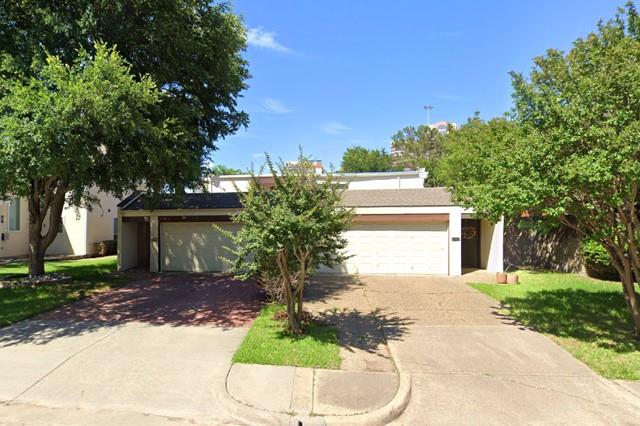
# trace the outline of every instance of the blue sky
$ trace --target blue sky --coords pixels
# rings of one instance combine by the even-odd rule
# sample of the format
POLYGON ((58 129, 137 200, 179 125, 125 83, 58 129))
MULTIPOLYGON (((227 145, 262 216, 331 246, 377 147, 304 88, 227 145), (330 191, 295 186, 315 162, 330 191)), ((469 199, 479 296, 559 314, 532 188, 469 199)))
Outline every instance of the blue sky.
POLYGON ((235 12, 241 14, 249 31, 249 45, 246 55, 252 76, 239 106, 250 114, 251 125, 219 143, 219 150, 212 156, 215 163, 244 169, 262 164, 264 151, 287 160, 296 159, 299 144, 307 154, 338 167, 344 149, 354 145, 388 149, 390 137, 404 126, 424 124, 427 118, 423 105, 432 104, 431 121, 445 120, 462 123, 477 110, 485 118, 501 115, 511 107, 509 71, 528 72, 533 57, 543 54, 547 48, 568 49, 573 40, 594 30, 598 19, 612 17, 623 1, 586 0, 484 1, 382 1, 346 0, 322 1, 302 0, 276 1, 232 0, 235 12))

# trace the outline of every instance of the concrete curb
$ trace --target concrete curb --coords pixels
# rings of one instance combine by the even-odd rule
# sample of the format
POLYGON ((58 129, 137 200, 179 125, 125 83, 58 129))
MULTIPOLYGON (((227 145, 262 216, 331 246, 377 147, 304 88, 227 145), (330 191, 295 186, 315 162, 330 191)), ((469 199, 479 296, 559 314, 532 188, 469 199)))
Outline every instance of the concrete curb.
POLYGON ((393 399, 384 406, 371 412, 356 415, 336 416, 324 416, 325 424, 329 426, 336 425, 385 425, 399 417, 408 405, 411 395, 411 376, 406 373, 399 373, 399 384, 398 389, 393 399))
POLYGON ((289 425, 291 416, 289 414, 272 412, 249 405, 237 400, 229 393, 227 383, 230 371, 234 364, 230 364, 226 377, 225 376, 224 390, 219 390, 215 392, 217 401, 221 403, 226 411, 237 419, 249 425, 259 424, 274 425, 289 425))
POLYGON ((335 425, 385 425, 396 418, 404 411, 410 400, 411 394, 411 378, 409 374, 399 372, 399 382, 397 391, 393 398, 382 407, 370 412, 351 415, 323 415, 311 416, 304 414, 293 415, 288 413, 273 412, 249 405, 236 399, 229 393, 225 379, 225 390, 216 392, 217 400, 221 402, 226 411, 239 420, 248 424, 287 425, 291 424, 296 425, 298 419, 308 419, 303 423, 323 424, 328 426, 335 425))
POLYGON ((359 414, 345 415, 319 415, 279 413, 269 411, 246 404, 234 398, 228 391, 228 379, 233 363, 229 368, 226 375, 223 395, 219 398, 229 413, 235 416, 240 420, 252 424, 297 425, 300 418, 306 424, 333 426, 334 425, 365 425, 369 426, 386 425, 400 416, 409 404, 411 397, 412 383, 410 374, 402 372, 401 366, 396 352, 396 348, 389 344, 389 340, 383 327, 383 331, 395 369, 399 377, 398 387, 393 398, 383 406, 372 411, 359 414))

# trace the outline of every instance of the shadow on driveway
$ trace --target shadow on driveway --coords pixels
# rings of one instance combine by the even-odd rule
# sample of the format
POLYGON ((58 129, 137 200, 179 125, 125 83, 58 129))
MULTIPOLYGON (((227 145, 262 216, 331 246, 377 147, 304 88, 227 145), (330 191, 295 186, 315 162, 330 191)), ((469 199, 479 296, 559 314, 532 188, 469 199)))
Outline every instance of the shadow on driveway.
MULTIPOLYGON (((365 296, 365 292, 368 287, 366 278, 352 275, 321 275, 313 278, 306 292, 307 305, 321 321, 338 327, 340 344, 346 351, 353 353, 361 351, 371 354, 380 355, 388 340, 401 340, 408 331, 408 326, 413 323, 410 318, 401 315, 391 307, 385 306, 371 305, 365 296)), ((381 355, 386 356, 386 352, 381 355)))
POLYGON ((108 292, 90 297, 64 306, 48 313, 42 314, 31 319, 0 329, 0 347, 24 343, 44 344, 57 338, 79 335, 107 326, 115 326, 129 322, 138 322, 156 325, 187 326, 234 327, 247 326, 254 320, 265 301, 264 293, 251 281, 237 281, 226 275, 216 274, 195 274, 169 273, 156 275, 145 273, 132 273, 130 284, 108 292))

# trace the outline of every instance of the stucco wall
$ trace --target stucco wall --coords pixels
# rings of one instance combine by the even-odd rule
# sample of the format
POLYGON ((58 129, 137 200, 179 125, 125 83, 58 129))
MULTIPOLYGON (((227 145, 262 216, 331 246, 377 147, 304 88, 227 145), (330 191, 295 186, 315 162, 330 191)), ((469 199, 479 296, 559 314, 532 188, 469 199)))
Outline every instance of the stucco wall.
MULTIPOLYGON (((569 272, 584 273, 584 263, 579 251, 579 239, 573 230, 563 227, 545 232, 519 228, 516 223, 505 226, 504 239, 504 248, 505 266, 512 265, 519 267, 525 267, 541 269, 548 269, 569 272)), ((521 219, 525 221, 529 219, 521 219)))
POLYGON ((119 222, 118 246, 118 270, 126 270, 138 266, 138 239, 137 227, 138 223, 130 222, 119 222))
POLYGON ((87 254, 94 254, 94 243, 107 240, 112 240, 114 236, 114 221, 117 217, 117 205, 120 201, 108 193, 100 192, 96 195, 100 198, 100 203, 93 206, 92 210, 88 213, 88 217, 86 238, 87 254))
POLYGON ((489 221, 482 219, 480 222, 480 258, 481 268, 491 272, 502 272, 504 267, 503 256, 504 247, 503 244, 503 232, 504 222, 502 221, 492 225, 489 221))
POLYGON ((58 234, 55 240, 47 250, 47 255, 73 255, 82 256, 87 254, 86 249, 87 210, 83 208, 78 208, 65 206, 62 213, 62 232, 58 234))
MULTIPOLYGON (((65 206, 62 213, 63 231, 56 236, 54 241, 47 250, 47 255, 73 255, 80 256, 92 254, 92 243, 113 239, 114 220, 117 216, 117 209, 118 199, 110 195, 101 192, 97 194, 100 200, 100 204, 95 205, 90 213, 84 208, 78 208, 65 206)), ((0 223, 0 233, 5 233, 5 240, 0 242, 0 257, 13 257, 26 256, 28 252, 28 205, 26 199, 21 198, 21 222, 19 231, 8 231, 9 221, 8 215, 9 209, 9 202, 0 200, 0 216, 4 216, 4 223, 0 223)), ((47 232, 48 217, 46 217, 43 226, 43 232, 47 232)))
POLYGON ((19 231, 9 231, 9 200, 0 200, 0 214, 3 218, 3 223, 0 223, 0 233, 4 233, 5 241, 0 240, 0 257, 11 257, 24 256, 28 254, 28 207, 26 199, 20 199, 20 227, 19 231))
MULTIPOLYGON (((367 176, 340 175, 338 174, 334 175, 335 182, 346 185, 348 189, 354 190, 371 189, 393 189, 424 188, 424 177, 417 173, 399 174, 389 173, 389 175, 372 173, 367 176)), ((235 177, 228 177, 212 176, 209 181, 209 192, 235 192, 235 184, 241 192, 247 191, 251 180, 251 176, 242 175, 235 177)))
POLYGON ((388 177, 376 177, 364 179, 353 179, 348 181, 348 189, 352 190, 373 189, 397 189, 420 188, 424 187, 424 178, 417 176, 390 176, 388 177))

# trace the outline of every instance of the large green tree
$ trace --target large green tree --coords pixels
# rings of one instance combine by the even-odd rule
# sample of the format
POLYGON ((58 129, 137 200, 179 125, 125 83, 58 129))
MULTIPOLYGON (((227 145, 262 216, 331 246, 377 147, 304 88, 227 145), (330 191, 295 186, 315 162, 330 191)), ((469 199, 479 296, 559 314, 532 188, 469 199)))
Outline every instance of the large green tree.
POLYGON ((163 96, 149 77, 135 79, 116 51, 98 44, 93 55, 83 50, 73 65, 64 65, 58 57, 50 56, 34 76, 28 79, 7 79, 0 83, 0 170, 0 192, 27 197, 29 210, 29 232, 30 274, 37 275, 44 273, 44 255, 47 247, 54 241, 60 226, 61 215, 65 202, 78 206, 94 201, 90 190, 93 185, 115 194, 140 179, 134 170, 142 163, 136 155, 140 147, 151 154, 165 140, 178 138, 170 118, 157 122, 147 117, 147 112, 158 104, 163 96), (136 140, 136 148, 127 147, 126 140, 136 140), (49 225, 46 233, 42 231, 47 220, 49 225))
POLYGON ((243 174, 243 171, 239 169, 226 166, 221 164, 217 164, 212 167, 211 168, 210 172, 215 175, 217 176, 226 175, 238 175, 243 174))
POLYGON ((340 171, 346 173, 369 172, 384 172, 397 170, 390 155, 383 149, 369 149, 359 146, 354 146, 347 149, 343 154, 340 171))
POLYGON ((283 294, 287 309, 289 330, 295 333, 302 332, 303 296, 308 277, 315 273, 322 264, 332 268, 345 260, 344 250, 347 243, 343 233, 350 226, 352 211, 342 205, 342 190, 333 182, 331 173, 319 182, 311 160, 301 155, 294 168, 281 163, 275 166, 267 155, 267 163, 274 182, 272 187, 264 187, 255 175, 248 194, 241 194, 243 210, 233 217, 233 221, 241 225, 237 235, 222 231, 234 244, 229 249, 232 257, 228 261, 232 264, 234 273, 241 279, 257 278, 270 289, 272 295, 283 294))
MULTIPOLYGON (((83 52, 83 62, 92 61, 97 53, 96 40, 115 48, 128 65, 128 73, 137 81, 149 79, 162 94, 155 103, 137 106, 144 121, 164 130, 160 136, 147 134, 141 125, 137 132, 122 133, 119 140, 104 141, 101 134, 89 134, 81 141, 73 128, 60 128, 45 134, 33 123, 27 109, 19 138, 21 146, 56 145, 55 149, 14 150, 3 138, 4 160, 16 171, 0 174, 0 196, 20 195, 29 197, 30 226, 38 227, 53 206, 61 205, 66 201, 76 205, 90 201, 87 189, 94 186, 119 195, 143 183, 152 194, 167 191, 181 192, 186 187, 198 186, 207 170, 205 162, 217 140, 234 132, 248 122, 247 114, 237 109, 237 99, 248 77, 247 65, 241 55, 247 44, 242 21, 224 4, 216 4, 207 0, 113 0, 25 1, 9 0, 0 3, 0 98, 14 96, 18 86, 31 86, 34 79, 45 77, 49 55, 57 57, 61 65, 70 67, 70 77, 80 74, 79 50, 83 52), (67 139, 73 136, 77 149, 67 151, 67 139), (58 171, 64 169, 53 164, 65 165, 65 174, 58 171), (153 136, 154 143, 143 143, 153 136)), ((30 249, 34 258, 40 258, 49 238, 42 239, 42 230, 34 229, 31 234, 30 249)), ((69 120, 82 121, 86 111, 79 105, 67 112, 69 120)), ((104 93, 104 87, 85 85, 78 81, 78 90, 93 90, 94 97, 104 93)), ((45 98, 54 104, 65 102, 55 100, 57 81, 53 81, 45 98)), ((34 275, 44 272, 39 261, 31 270, 34 275)), ((125 108, 120 116, 124 122, 133 123, 125 108)), ((58 228, 59 216, 52 214, 52 229, 58 228)), ((16 115, 7 101, 3 114, 16 115)), ((40 105, 33 99, 33 105, 24 107, 38 109, 40 105)), ((17 130, 12 137, 18 138, 17 130)))
POLYGON ((434 172, 438 163, 442 156, 442 149, 444 137, 437 129, 425 125, 421 125, 416 128, 412 126, 406 127, 393 135, 391 144, 396 154, 393 159, 395 165, 401 169, 408 169, 415 170, 419 168, 424 168, 428 176, 425 183, 429 186, 436 186, 440 183, 437 180, 434 172))
POLYGON ((449 176, 448 183, 459 201, 496 220, 502 215, 511 216, 526 210, 546 220, 554 220, 601 244, 607 251, 620 276, 624 294, 635 328, 640 334, 640 307, 634 282, 640 281, 640 219, 639 215, 640 169, 640 19, 633 4, 629 3, 612 21, 599 24, 596 32, 575 41, 572 48, 566 53, 551 49, 543 56, 535 58, 533 69, 528 77, 513 72, 514 102, 513 125, 497 121, 486 123, 473 122, 460 131, 449 147, 453 155, 448 162, 454 172, 449 176), (457 159, 467 165, 455 167, 450 164, 457 159), (461 152, 468 148, 468 156, 461 152), (461 146, 454 147, 456 140, 461 146))

